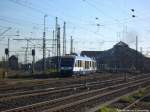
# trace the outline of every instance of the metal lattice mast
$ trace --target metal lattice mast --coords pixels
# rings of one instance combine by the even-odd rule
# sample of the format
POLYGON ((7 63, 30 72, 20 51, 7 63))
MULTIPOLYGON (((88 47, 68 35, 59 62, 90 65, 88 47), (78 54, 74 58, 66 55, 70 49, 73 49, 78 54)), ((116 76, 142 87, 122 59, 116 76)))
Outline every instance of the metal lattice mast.
POLYGON ((72 36, 71 36, 70 49, 70 54, 74 53, 73 52, 73 40, 72 36))
POLYGON ((60 58, 61 54, 60 47, 60 27, 58 27, 57 32, 57 72, 59 72, 60 64, 60 58))
POLYGON ((53 33, 52 46, 52 56, 55 56, 55 31, 53 29, 53 33))
POLYGON ((46 21, 45 20, 47 16, 48 15, 44 15, 44 26, 43 39, 43 71, 45 74, 46 70, 46 43, 45 40, 46 42, 45 36, 46 38, 46 31, 45 33, 46 28, 45 27, 45 23, 46 21))
POLYGON ((29 41, 32 39, 14 39, 12 40, 22 41, 26 41, 27 42, 25 52, 25 56, 24 63, 27 64, 28 62, 28 53, 29 41))
POLYGON ((57 56, 60 56, 61 55, 60 46, 60 27, 58 27, 57 38, 57 56))
POLYGON ((56 16, 56 20, 54 21, 56 21, 55 28, 55 38, 56 42, 55 40, 54 45, 55 46, 54 49, 54 54, 56 57, 57 53, 57 34, 58 30, 57 32, 58 28, 58 18, 56 16))
POLYGON ((63 57, 66 53, 66 22, 64 22, 63 31, 63 57))

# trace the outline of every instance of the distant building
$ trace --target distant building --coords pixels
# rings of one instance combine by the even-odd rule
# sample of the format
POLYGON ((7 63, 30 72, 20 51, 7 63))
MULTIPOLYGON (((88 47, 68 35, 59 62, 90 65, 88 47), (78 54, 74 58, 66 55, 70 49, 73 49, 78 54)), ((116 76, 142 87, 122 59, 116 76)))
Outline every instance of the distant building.
POLYGON ((19 67, 18 62, 18 58, 14 55, 12 55, 9 59, 9 68, 13 70, 18 70, 19 67))
POLYGON ((113 46, 114 47, 110 49, 105 51, 82 51, 81 54, 83 56, 87 56, 92 58, 96 58, 95 59, 97 63, 97 67, 99 71, 106 71, 104 70, 110 71, 114 71, 112 72, 117 71, 115 72, 122 71, 128 71, 134 68, 137 70, 141 70, 142 69, 144 65, 143 64, 143 57, 144 57, 141 53, 137 52, 136 51, 136 50, 129 48, 129 46, 125 43, 121 41, 120 42, 113 46))
MULTIPOLYGON (((56 56, 52 57, 50 57, 46 58, 46 68, 48 71, 51 67, 52 69, 56 68, 58 63, 57 64, 58 60, 58 57, 56 56)), ((43 59, 40 60, 35 63, 35 70, 38 71, 43 71, 43 59)), ((60 57, 59 56, 59 58, 60 58, 60 57)))

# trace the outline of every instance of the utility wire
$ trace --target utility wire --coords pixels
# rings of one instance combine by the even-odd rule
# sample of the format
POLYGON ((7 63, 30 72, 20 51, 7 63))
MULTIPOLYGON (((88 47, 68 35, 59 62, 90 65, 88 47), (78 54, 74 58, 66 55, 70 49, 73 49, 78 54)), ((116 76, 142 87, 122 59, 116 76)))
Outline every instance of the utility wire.
POLYGON ((117 21, 119 20, 107 14, 99 8, 94 4, 86 0, 83 1, 88 4, 90 6, 94 8, 99 12, 105 16, 109 17, 110 18, 115 21, 117 21))
POLYGON ((25 23, 33 25, 38 25, 43 26, 43 24, 35 23, 30 21, 17 19, 17 18, 12 17, 0 16, 1 19, 11 21, 15 21, 16 24, 18 21, 22 21, 20 22, 25 23))

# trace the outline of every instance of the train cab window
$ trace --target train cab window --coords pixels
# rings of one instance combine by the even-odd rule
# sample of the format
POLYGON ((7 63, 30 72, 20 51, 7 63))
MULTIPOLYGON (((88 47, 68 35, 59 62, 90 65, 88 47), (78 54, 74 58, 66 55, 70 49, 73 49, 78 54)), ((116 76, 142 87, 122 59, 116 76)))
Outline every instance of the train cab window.
POLYGON ((74 65, 74 58, 61 58, 61 63, 59 64, 63 67, 73 67, 74 65))

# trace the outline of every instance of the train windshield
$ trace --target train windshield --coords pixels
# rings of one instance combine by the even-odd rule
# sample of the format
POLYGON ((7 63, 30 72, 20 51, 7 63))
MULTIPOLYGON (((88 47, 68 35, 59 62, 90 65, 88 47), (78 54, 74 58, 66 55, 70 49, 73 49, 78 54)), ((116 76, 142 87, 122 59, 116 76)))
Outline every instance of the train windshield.
POLYGON ((61 58, 61 66, 66 67, 73 67, 74 63, 74 58, 61 58))

